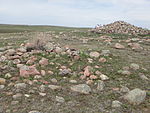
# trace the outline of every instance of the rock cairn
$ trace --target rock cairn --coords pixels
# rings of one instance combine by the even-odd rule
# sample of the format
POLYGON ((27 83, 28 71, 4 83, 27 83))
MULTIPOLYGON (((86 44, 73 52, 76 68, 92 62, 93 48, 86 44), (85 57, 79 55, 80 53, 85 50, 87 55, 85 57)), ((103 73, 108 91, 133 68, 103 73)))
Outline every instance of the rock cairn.
POLYGON ((126 22, 122 21, 116 21, 116 22, 109 24, 101 26, 97 25, 99 26, 96 26, 93 30, 92 28, 92 32, 101 33, 108 33, 123 34, 138 35, 143 35, 150 34, 150 30, 141 28, 142 27, 137 27, 126 22))

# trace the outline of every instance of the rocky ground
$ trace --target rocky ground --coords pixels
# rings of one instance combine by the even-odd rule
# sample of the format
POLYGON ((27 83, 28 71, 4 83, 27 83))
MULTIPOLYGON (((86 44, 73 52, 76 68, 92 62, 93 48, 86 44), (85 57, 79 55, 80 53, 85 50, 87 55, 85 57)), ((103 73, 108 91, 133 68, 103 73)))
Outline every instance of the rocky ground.
POLYGON ((54 30, 45 31, 41 33, 33 31, 13 33, 0 33, 0 113, 149 113, 150 111, 150 36, 140 36, 108 34, 97 34, 89 32, 88 29, 67 29, 61 28, 61 30, 56 29, 54 30), (35 34, 39 34, 37 39, 35 34), (48 39, 46 41, 42 39, 48 39))

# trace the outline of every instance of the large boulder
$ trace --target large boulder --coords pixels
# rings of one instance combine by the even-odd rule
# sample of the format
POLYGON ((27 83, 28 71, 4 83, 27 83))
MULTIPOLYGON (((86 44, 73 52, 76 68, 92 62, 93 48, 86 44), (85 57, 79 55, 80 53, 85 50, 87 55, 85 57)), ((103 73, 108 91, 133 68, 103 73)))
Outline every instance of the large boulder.
POLYGON ((146 96, 146 92, 140 89, 136 88, 137 89, 134 89, 127 93, 124 97, 124 99, 128 101, 130 103, 134 105, 139 105, 140 104, 145 100, 146 96))

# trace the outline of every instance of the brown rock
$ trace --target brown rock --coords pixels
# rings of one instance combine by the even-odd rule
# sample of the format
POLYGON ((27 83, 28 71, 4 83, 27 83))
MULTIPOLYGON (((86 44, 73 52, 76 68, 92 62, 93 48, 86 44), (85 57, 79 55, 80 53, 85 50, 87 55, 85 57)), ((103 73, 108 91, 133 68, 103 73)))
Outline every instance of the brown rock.
POLYGON ((107 61, 105 58, 101 58, 100 57, 99 62, 103 63, 107 61))
POLYGON ((98 78, 97 76, 93 75, 92 76, 91 74, 90 79, 94 80, 98 78))
POLYGON ((0 78, 0 84, 2 85, 6 83, 6 79, 2 78, 0 78))
POLYGON ((31 75, 37 75, 41 73, 36 69, 36 67, 34 65, 32 66, 22 66, 20 69, 20 76, 24 76, 25 77, 31 75))
POLYGON ((45 66, 48 65, 48 59, 44 58, 42 58, 39 62, 39 63, 41 66, 45 66))

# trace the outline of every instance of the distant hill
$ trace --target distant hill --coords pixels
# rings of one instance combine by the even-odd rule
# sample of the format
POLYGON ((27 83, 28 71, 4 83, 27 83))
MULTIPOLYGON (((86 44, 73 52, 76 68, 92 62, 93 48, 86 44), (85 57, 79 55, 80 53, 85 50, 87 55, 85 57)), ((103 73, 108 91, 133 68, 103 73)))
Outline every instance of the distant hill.
POLYGON ((86 30, 90 28, 77 28, 71 27, 57 26, 52 26, 48 25, 50 26, 46 25, 14 25, 4 24, 0 24, 0 33, 9 33, 24 32, 39 32, 52 31, 56 31, 60 32, 62 31, 66 31, 77 30, 75 29, 80 30, 80 29, 83 30, 85 29, 86 30))
POLYGON ((144 29, 140 27, 135 26, 123 21, 116 21, 116 22, 109 24, 101 26, 96 26, 96 28, 92 30, 93 32, 100 33, 110 33, 123 34, 138 35, 145 35, 150 34, 150 30, 146 29, 144 29))

